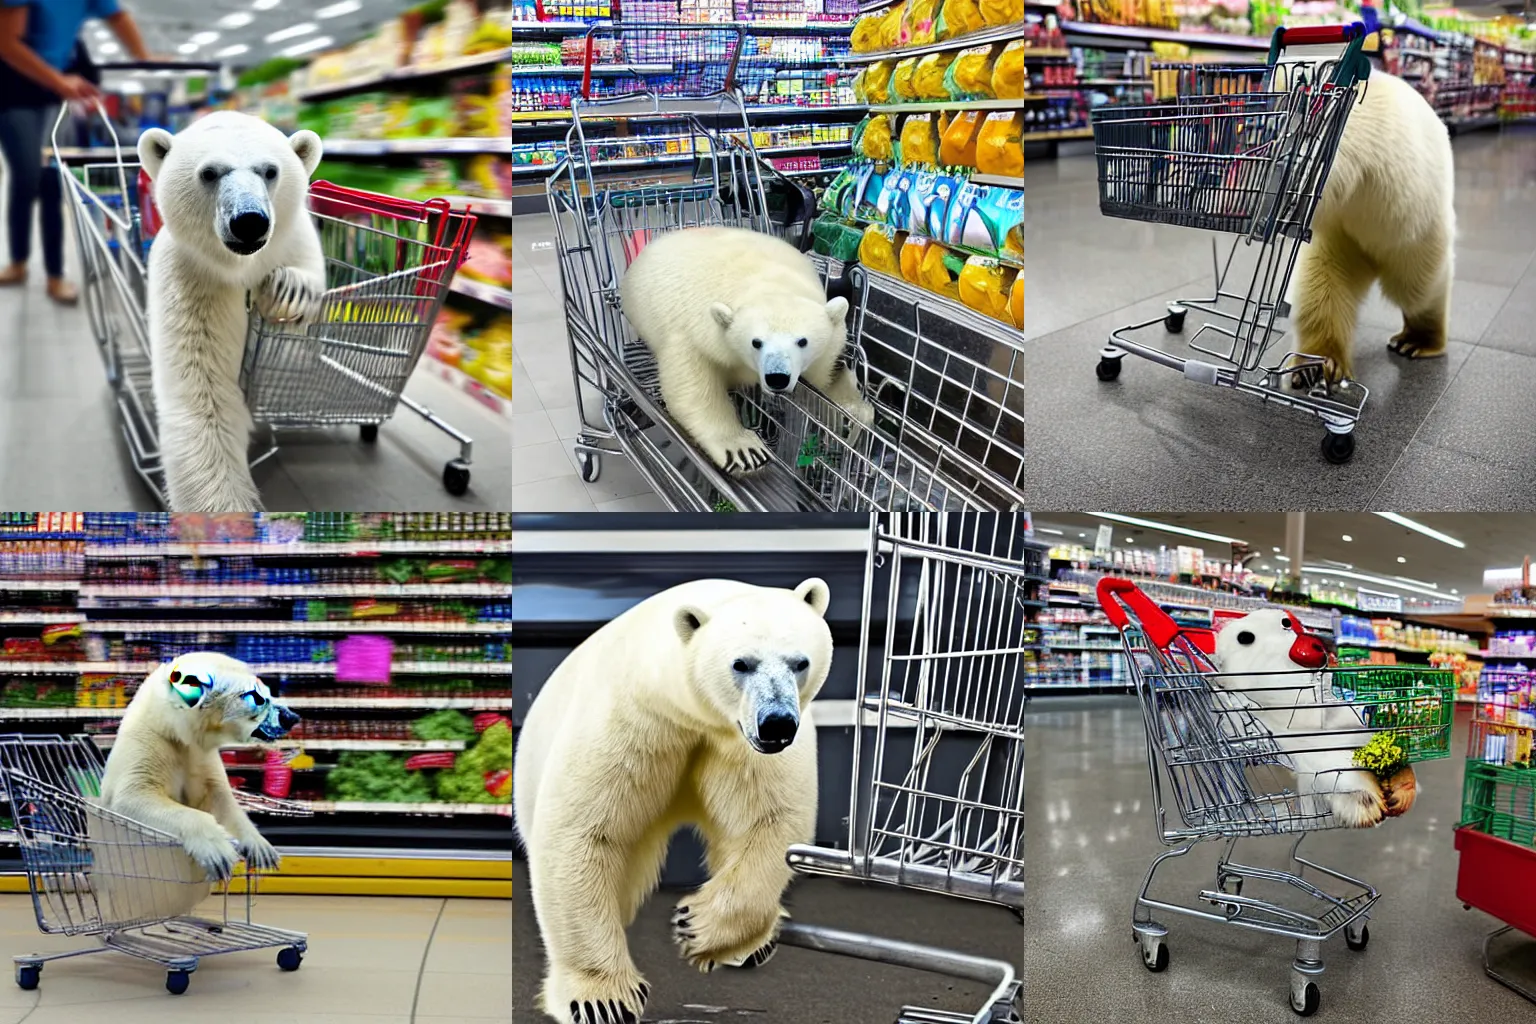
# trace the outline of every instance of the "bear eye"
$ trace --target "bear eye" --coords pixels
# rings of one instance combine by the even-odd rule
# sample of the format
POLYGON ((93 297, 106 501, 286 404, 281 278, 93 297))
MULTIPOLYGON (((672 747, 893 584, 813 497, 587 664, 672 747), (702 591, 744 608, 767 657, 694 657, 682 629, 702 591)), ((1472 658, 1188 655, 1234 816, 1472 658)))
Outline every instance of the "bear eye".
POLYGON ((204 168, 200 173, 201 180, 205 183, 214 183, 218 178, 218 172, 212 168, 204 168))
POLYGON ((274 166, 267 166, 263 173, 265 180, 269 181, 274 181, 278 176, 278 169, 274 166))
POLYGON ((1246 630, 1238 633, 1237 638, 1238 642, 1242 645, 1252 645, 1255 641, 1255 637, 1253 633, 1246 630))
POLYGON ((737 658, 732 665, 733 671, 740 673, 746 673, 754 670, 756 666, 754 662, 744 658, 737 658))
POLYGON ((808 658, 800 657, 790 661, 790 666, 793 672, 797 674, 805 672, 809 667, 810 663, 808 658))
POLYGON ((762 340, 758 339, 752 339, 752 348, 761 350, 763 346, 762 340))
POLYGON ((800 348, 806 348, 808 345, 808 339, 803 337, 797 340, 797 346, 800 348))

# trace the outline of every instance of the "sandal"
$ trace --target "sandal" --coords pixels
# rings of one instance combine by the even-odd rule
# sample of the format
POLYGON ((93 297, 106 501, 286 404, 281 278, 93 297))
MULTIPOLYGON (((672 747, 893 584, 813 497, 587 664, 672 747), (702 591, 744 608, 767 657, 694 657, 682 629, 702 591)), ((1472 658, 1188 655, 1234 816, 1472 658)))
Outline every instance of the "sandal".
POLYGON ((23 264, 12 264, 0 270, 0 286, 22 285, 27 281, 27 266, 23 264))
POLYGON ((50 278, 47 287, 47 295, 55 302, 62 305, 75 305, 79 299, 79 292, 75 285, 62 278, 50 278))

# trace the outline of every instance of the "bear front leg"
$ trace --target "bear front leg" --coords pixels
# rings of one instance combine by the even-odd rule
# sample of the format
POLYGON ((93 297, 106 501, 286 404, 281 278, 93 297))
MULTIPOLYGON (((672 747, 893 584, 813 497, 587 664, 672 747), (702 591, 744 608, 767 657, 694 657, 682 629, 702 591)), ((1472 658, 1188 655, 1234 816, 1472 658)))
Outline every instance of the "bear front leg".
POLYGON ((856 375, 851 368, 832 362, 826 370, 811 378, 811 382, 842 409, 856 424, 865 428, 872 426, 875 414, 872 404, 865 399, 859 388, 856 375))
POLYGON ((738 475, 761 469, 772 460, 769 451, 757 433, 742 426, 722 375, 701 359, 681 357, 677 353, 686 350, 687 341, 673 338, 657 358, 662 397, 668 412, 714 464, 727 472, 738 475))
POLYGON ((288 266, 278 268, 269 273, 259 289, 256 297, 257 307, 263 318, 280 323, 296 322, 312 318, 318 310, 324 287, 323 276, 299 267, 288 266))
POLYGON ((1452 270, 1441 246, 1418 246, 1400 251, 1382 266, 1380 284, 1384 296, 1399 307, 1403 314, 1403 329, 1388 342, 1388 350, 1412 360, 1444 356, 1447 339, 1452 270))
POLYGON ((1318 230, 1309 245, 1303 246, 1299 261, 1297 301, 1293 322, 1298 336, 1297 350, 1303 354, 1323 357, 1324 361, 1321 373, 1313 366, 1293 374, 1293 385, 1310 388, 1324 376, 1332 384, 1352 377, 1352 352, 1359 307, 1376 275, 1375 265, 1349 237, 1336 230, 1318 230))

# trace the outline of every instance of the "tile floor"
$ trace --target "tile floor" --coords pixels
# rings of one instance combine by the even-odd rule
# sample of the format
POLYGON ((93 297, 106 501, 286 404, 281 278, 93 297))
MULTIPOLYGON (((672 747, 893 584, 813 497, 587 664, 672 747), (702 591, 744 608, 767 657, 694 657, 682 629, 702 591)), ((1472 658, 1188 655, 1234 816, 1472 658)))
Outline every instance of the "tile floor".
MULTIPOLYGON (((264 896, 257 899, 255 920, 308 933, 310 948, 299 971, 290 974, 278 971, 271 950, 204 958, 183 995, 173 996, 164 989, 164 973, 154 965, 112 953, 46 964, 38 990, 26 991, 0 978, 0 1024, 200 1024, 212 1020, 227 1024, 509 1024, 512 1019, 511 977, 512 903, 504 900, 297 896, 264 896)), ((27 895, 0 895, 0 933, 6 954, 59 951, 91 945, 94 939, 39 934, 27 895)), ((216 900, 203 914, 220 912, 216 900)))
POLYGON ((1029 163, 1027 339, 1026 437, 1032 458, 1026 470, 1026 506, 1133 507, 1154 510, 1281 508, 1502 510, 1536 507, 1536 437, 1528 396, 1536 365, 1536 126, 1463 135, 1455 140, 1458 238, 1449 352, 1445 359, 1410 362, 1388 354, 1384 344, 1400 325, 1400 315, 1374 292, 1364 311, 1356 348, 1357 374, 1371 390, 1352 463, 1332 467, 1317 451, 1323 432, 1318 421, 1229 392, 1185 382, 1170 370, 1132 357, 1125 360, 1119 380, 1105 384, 1094 377, 1098 353, 1111 329, 1156 315, 1168 300, 1210 289, 1212 237, 1203 232, 1106 218, 1099 215, 1094 160, 1080 145, 1061 157, 1029 163))
MULTIPOLYGON (((1149 973, 1130 938, 1133 903, 1151 859, 1165 849, 1156 837, 1140 707, 1132 697, 1061 697, 1040 698, 1030 703, 1024 722, 1030 759, 1026 782, 1026 883, 1031 893, 1025 946, 1026 1020, 1032 1024, 1080 1024, 1085 1021, 1220 1021, 1224 1024, 1295 1024, 1287 996, 1294 941, 1159 911, 1157 920, 1169 928, 1170 965, 1164 973, 1149 973)), ((1307 839, 1305 849, 1319 861, 1362 877, 1384 894, 1372 913, 1368 949, 1354 954, 1339 939, 1324 945, 1319 1021, 1349 1022, 1397 1020, 1485 1022, 1522 1019, 1532 1012, 1528 1002, 1483 975, 1482 940, 1498 923, 1481 912, 1464 910, 1454 894, 1458 859, 1451 832, 1459 817, 1468 707, 1461 706, 1449 758, 1416 765, 1421 795, 1410 813, 1375 830, 1333 830, 1307 839)), ((1211 843, 1160 869, 1155 894, 1177 901, 1212 883, 1219 844, 1211 843)), ((1536 983, 1536 941, 1506 936, 1500 966, 1528 984, 1536 983)), ((1288 845, 1284 839, 1247 840, 1237 848, 1247 862, 1277 863, 1288 845)))

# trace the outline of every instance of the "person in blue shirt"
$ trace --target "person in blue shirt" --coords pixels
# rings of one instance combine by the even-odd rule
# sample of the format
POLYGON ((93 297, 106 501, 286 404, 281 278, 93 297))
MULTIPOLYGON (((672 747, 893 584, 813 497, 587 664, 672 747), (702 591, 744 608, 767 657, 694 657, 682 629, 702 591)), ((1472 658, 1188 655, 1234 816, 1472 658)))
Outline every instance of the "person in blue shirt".
POLYGON ((50 298, 67 305, 78 301, 78 290, 64 278, 62 186, 56 171, 42 167, 42 150, 61 101, 96 102, 100 94, 94 83, 81 73, 79 31, 87 18, 102 18, 137 60, 150 59, 134 20, 115 0, 0 0, 0 152, 4 153, 10 181, 7 224, 11 264, 0 269, 0 286, 25 283, 30 247, 33 205, 41 198, 42 244, 50 298))

